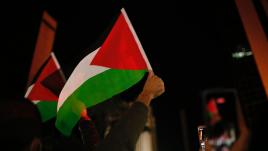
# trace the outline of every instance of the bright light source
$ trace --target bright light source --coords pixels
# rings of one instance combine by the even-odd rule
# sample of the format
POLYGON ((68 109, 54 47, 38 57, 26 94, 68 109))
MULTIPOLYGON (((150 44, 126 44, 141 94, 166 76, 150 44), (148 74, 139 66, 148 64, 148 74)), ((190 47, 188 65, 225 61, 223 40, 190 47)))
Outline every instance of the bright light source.
POLYGON ((253 55, 251 51, 239 51, 241 52, 236 52, 232 53, 232 57, 236 59, 238 59, 249 56, 253 55))

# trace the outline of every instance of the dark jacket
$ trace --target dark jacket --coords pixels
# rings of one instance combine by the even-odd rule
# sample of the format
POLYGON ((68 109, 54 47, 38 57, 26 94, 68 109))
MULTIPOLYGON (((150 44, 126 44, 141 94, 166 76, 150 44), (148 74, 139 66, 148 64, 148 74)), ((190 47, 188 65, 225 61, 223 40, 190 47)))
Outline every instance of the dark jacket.
MULTIPOLYGON (((148 109, 143 103, 139 102, 135 102, 122 117, 122 118, 113 125, 108 134, 96 147, 96 151, 134 151, 135 147, 137 141, 139 136, 143 130, 147 120, 148 109)), ((86 141, 90 143, 92 142, 91 136, 84 136, 84 138, 88 138, 90 139, 86 141)), ((85 133, 87 134, 82 134, 85 135, 93 135, 89 133, 85 133)), ((89 144, 85 146, 92 146, 92 144, 89 144)))

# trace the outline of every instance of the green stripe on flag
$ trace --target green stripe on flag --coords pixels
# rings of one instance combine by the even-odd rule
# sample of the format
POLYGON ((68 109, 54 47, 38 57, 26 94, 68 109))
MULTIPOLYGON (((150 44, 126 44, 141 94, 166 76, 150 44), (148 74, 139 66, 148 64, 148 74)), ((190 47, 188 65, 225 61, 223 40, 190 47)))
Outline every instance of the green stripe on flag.
POLYGON ((41 116, 42 122, 45 122, 52 118, 56 116, 57 108, 57 101, 42 101, 44 100, 41 101, 36 104, 41 116))
POLYGON ((86 81, 68 97, 59 110, 57 116, 56 123, 56 127, 64 134, 68 136, 71 134, 73 128, 76 124, 80 118, 80 114, 84 106, 89 107, 93 106, 106 100, 117 94, 122 92, 135 84, 142 79, 145 74, 146 70, 121 70, 109 69, 91 78, 86 81))

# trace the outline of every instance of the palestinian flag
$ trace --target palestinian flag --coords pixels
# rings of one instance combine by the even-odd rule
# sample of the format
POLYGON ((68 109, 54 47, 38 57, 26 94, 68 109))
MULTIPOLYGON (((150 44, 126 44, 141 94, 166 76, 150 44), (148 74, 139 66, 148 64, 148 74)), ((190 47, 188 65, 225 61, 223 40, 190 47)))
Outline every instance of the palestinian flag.
POLYGON ((25 98, 34 102, 37 106, 40 112, 43 123, 44 122, 56 116, 57 110, 57 106, 58 96, 60 92, 66 81, 64 76, 61 70, 57 60, 53 52, 52 52, 50 56, 41 69, 41 71, 35 82, 28 88, 26 94, 25 93, 25 98))
POLYGON ((124 9, 121 9, 121 12, 112 29, 103 44, 99 48, 88 55, 78 64, 66 83, 60 94, 57 108, 58 110, 56 122, 56 127, 65 135, 70 135, 74 126, 75 126, 79 119, 83 108, 90 107, 106 100, 117 94, 118 94, 129 88, 142 79, 146 71, 151 69, 151 67, 140 42, 132 26, 124 9))

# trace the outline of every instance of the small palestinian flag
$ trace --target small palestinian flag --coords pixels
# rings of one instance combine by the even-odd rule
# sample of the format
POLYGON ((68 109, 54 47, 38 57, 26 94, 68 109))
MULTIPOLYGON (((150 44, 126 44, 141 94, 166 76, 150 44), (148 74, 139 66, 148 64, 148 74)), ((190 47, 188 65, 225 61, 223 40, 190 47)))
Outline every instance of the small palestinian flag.
POLYGON ((50 56, 41 69, 41 71, 37 79, 27 90, 26 95, 25 93, 25 98, 34 102, 37 106, 40 112, 43 123, 44 122, 56 116, 56 111, 58 99, 58 96, 60 92, 66 81, 56 58, 53 52, 52 52, 50 56))

